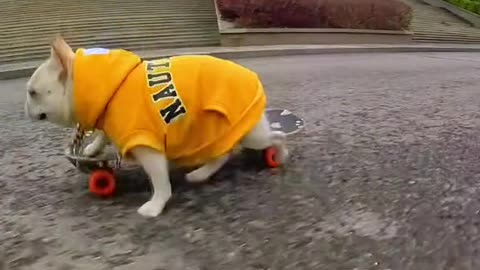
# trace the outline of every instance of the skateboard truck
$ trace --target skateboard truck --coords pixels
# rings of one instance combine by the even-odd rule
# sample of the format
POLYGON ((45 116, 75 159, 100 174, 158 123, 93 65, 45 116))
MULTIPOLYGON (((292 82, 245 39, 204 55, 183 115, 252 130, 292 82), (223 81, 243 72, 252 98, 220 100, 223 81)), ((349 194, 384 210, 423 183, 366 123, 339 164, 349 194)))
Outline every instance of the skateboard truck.
POLYGON ((87 157, 83 155, 83 146, 85 139, 91 136, 91 132, 86 132, 77 125, 75 135, 72 142, 69 146, 68 151, 66 154, 67 159, 78 169, 83 172, 90 174, 88 184, 90 192, 100 197, 110 197, 116 192, 116 179, 114 175, 114 170, 121 168, 121 156, 117 153, 102 153, 101 155, 94 157, 87 157))
MULTIPOLYGON (((296 133, 300 131, 304 127, 305 123, 303 119, 294 114, 290 111, 285 109, 271 108, 266 109, 266 116, 270 124, 270 129, 276 131, 280 131, 284 133, 288 136, 296 133)), ((280 165, 277 159, 278 151, 275 147, 269 147, 263 151, 264 160, 267 166, 271 168, 276 168, 280 166, 280 165)))

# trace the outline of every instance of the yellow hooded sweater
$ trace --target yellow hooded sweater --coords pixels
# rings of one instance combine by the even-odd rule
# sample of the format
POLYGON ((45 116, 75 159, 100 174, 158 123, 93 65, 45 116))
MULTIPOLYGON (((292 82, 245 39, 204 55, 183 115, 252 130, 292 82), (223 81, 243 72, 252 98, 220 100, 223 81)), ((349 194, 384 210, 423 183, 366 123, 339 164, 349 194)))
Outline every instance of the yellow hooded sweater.
POLYGON ((197 166, 228 152, 258 123, 266 105, 266 96, 257 74, 233 62, 209 56, 181 56, 145 61, 133 53, 123 50, 91 49, 78 49, 76 53, 73 70, 74 90, 74 111, 76 119, 84 129, 90 130, 94 128, 101 129, 125 157, 134 146, 148 146, 161 152, 178 166, 197 166))

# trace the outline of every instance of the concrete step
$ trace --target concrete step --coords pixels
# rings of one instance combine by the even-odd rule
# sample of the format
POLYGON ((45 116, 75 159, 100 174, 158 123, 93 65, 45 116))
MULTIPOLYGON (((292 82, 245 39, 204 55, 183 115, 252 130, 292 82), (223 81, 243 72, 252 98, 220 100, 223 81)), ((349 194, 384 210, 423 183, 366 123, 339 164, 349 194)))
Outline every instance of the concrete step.
MULTIPOLYGON (((216 32, 207 33, 204 31, 193 31, 189 30, 182 33, 177 32, 175 38, 169 33, 158 32, 150 35, 130 36, 125 36, 125 38, 113 38, 109 37, 105 38, 100 36, 92 36, 88 38, 69 38, 68 41, 71 46, 111 46, 115 44, 125 44, 129 42, 142 42, 145 44, 149 44, 174 42, 177 40, 199 37, 210 38, 217 36, 216 32)), ((31 51, 43 50, 48 47, 49 43, 48 42, 43 44, 39 43, 31 46, 16 46, 4 47, 7 49, 0 49, 0 55, 13 55, 17 53, 22 54, 25 52, 31 51)))
MULTIPOLYGON (((176 32, 174 37, 170 32, 153 32, 152 34, 146 35, 125 34, 124 38, 114 37, 91 36, 87 38, 68 37, 68 41, 71 46, 79 45, 94 46, 106 46, 112 44, 128 43, 129 41, 142 42, 146 44, 152 43, 173 42, 177 39, 182 39, 196 37, 200 37, 211 38, 217 35, 217 32, 196 31, 189 30, 181 32, 176 32)), ((4 55, 8 52, 9 53, 21 52, 36 50, 40 48, 44 48, 50 44, 46 41, 45 43, 39 43, 29 46, 24 44, 13 47, 7 47, 4 49, 0 50, 0 55, 4 55)))
POLYGON ((434 7, 427 4, 420 0, 403 0, 414 9, 412 21, 410 25, 410 30, 414 32, 414 40, 419 42, 440 43, 480 43, 480 29, 472 26, 468 23, 447 11, 440 8, 434 7))
POLYGON ((417 38, 414 40, 418 42, 429 43, 437 43, 456 44, 479 44, 478 41, 465 40, 449 39, 427 38, 419 38, 421 37, 417 38))
MULTIPOLYGON (((202 22, 208 23, 208 20, 197 20, 189 22, 173 22, 145 27, 140 23, 122 26, 115 25, 109 26, 105 26, 101 28, 93 28, 83 27, 78 29, 67 31, 60 32, 72 39, 77 39, 88 38, 97 36, 101 36, 105 38, 112 38, 148 35, 156 33, 167 33, 171 35, 191 30, 194 31, 201 31, 212 32, 216 30, 207 28, 207 29, 198 24, 202 22)), ((36 35, 33 31, 26 31, 22 33, 8 33, 8 39, 0 39, 0 49, 4 48, 1 44, 8 44, 22 43, 25 45, 32 46, 37 43, 43 43, 45 39, 50 39, 57 33, 56 29, 50 29, 41 31, 43 35, 33 40, 29 37, 36 35)), ((21 44, 15 46, 22 46, 21 44)))
POLYGON ((30 0, 0 0, 0 60, 0 64, 9 64, 21 61, 41 60, 49 55, 49 44, 57 33, 61 33, 74 49, 81 47, 97 47, 120 48, 131 50, 153 50, 163 48, 170 48, 216 46, 220 44, 220 40, 213 0, 159 0, 155 1, 147 0, 50 0, 46 1, 30 0))
MULTIPOLYGON (((135 33, 150 33, 153 31, 169 31, 177 32, 178 30, 193 29, 204 29, 199 23, 210 23, 211 19, 209 18, 204 20, 200 19, 189 21, 184 21, 180 22, 176 21, 162 23, 164 24, 145 26, 144 22, 136 22, 129 24, 102 25, 101 27, 90 27, 87 25, 80 25, 77 27, 71 27, 66 31, 60 31, 63 33, 67 32, 71 36, 84 36, 90 34, 94 35, 97 34, 107 34, 114 35, 120 33, 114 31, 123 30, 121 31, 130 30, 135 31, 135 33)), ((15 31, 9 32, 11 31, 2 30, 2 35, 8 35, 9 39, 4 39, 0 40, 0 43, 10 43, 28 39, 28 35, 35 35, 38 30, 30 29, 26 29, 21 32, 15 31)), ((43 36, 48 35, 54 36, 59 30, 54 28, 52 29, 42 29, 43 36)))
POLYGON ((463 34, 455 33, 456 34, 449 33, 445 33, 439 32, 435 33, 429 32, 416 32, 415 36, 428 36, 441 38, 444 37, 459 38, 475 40, 479 40, 480 38, 479 36, 471 35, 467 34, 463 34))
POLYGON ((192 18, 212 15, 212 11, 211 8, 197 8, 188 6, 184 8, 179 8, 172 10, 165 10, 152 8, 148 10, 137 10, 132 15, 132 11, 124 11, 120 10, 108 11, 99 11, 82 9, 82 13, 72 12, 67 13, 60 11, 51 12, 33 13, 28 13, 28 17, 23 15, 18 17, 14 15, 1 15, 0 22, 2 27, 14 25, 19 26, 40 25, 45 26, 53 23, 53 26, 58 26, 65 23, 72 24, 81 24, 88 21, 97 23, 112 22, 124 20, 148 20, 153 23, 159 20, 177 19, 184 18, 192 18), (39 21, 31 19, 32 17, 36 19, 40 17, 39 21))
POLYGON ((461 31, 463 30, 455 31, 442 31, 442 29, 438 28, 418 28, 416 32, 414 33, 419 34, 424 34, 439 35, 460 36, 467 37, 480 38, 480 34, 478 33, 473 32, 469 31, 461 31))
MULTIPOLYGON (((130 50, 152 50, 160 48, 181 48, 193 46, 197 47, 212 46, 218 46, 218 44, 212 36, 205 36, 203 33, 198 35, 190 35, 182 38, 178 37, 172 38, 159 39, 155 37, 150 39, 142 38, 134 40, 116 41, 104 42, 100 47, 98 43, 86 41, 74 43, 70 44, 74 50, 80 47, 96 47, 119 48, 130 50)), ((2 64, 12 63, 18 61, 26 61, 44 59, 50 52, 48 45, 43 46, 45 47, 39 47, 33 50, 26 52, 17 52, 5 54, 0 54, 0 59, 3 59, 2 64)))

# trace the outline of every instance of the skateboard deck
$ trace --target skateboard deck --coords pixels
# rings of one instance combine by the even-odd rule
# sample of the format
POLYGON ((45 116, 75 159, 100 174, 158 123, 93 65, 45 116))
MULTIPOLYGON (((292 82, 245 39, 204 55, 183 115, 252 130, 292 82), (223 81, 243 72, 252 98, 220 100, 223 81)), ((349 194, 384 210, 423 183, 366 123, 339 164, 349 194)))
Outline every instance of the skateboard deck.
POLYGON ((98 155, 93 157, 89 157, 82 155, 70 153, 65 154, 66 158, 80 171, 86 173, 90 173, 98 169, 103 168, 116 168, 120 167, 120 160, 115 150, 112 146, 108 146, 102 153, 98 155))
MULTIPOLYGON (((89 173, 99 168, 115 168, 120 166, 120 160, 114 148, 110 144, 102 153, 94 157, 87 157, 79 154, 67 153, 66 158, 76 167, 82 172, 89 173)), ((296 133, 303 129, 305 124, 304 120, 290 111, 285 109, 271 108, 266 110, 266 116, 270 124, 270 128, 275 131, 282 131, 287 135, 291 135, 296 133)), ((90 132, 87 137, 91 134, 90 132)))
MULTIPOLYGON (((112 145, 108 145, 100 155, 93 157, 87 157, 81 154, 81 152, 91 139, 91 133, 84 134, 80 136, 77 131, 77 138, 81 137, 81 142, 79 148, 71 149, 69 153, 65 153, 67 159, 80 171, 84 173, 91 174, 89 184, 91 192, 101 196, 110 196, 115 189, 115 178, 113 174, 116 169, 137 169, 139 165, 132 161, 127 162, 122 160, 115 149, 112 145)), ((298 132, 304 127, 305 123, 303 119, 294 114, 290 110, 271 108, 266 110, 266 117, 269 121, 271 130, 284 132, 287 136, 298 132)), ((272 168, 278 166, 274 160, 275 152, 270 148, 263 151, 267 165, 272 168)))
POLYGON ((291 111, 284 109, 276 109, 272 108, 266 110, 266 116, 270 124, 270 128, 275 131, 283 131, 286 135, 290 135, 296 133, 301 130, 304 126, 304 120, 291 112, 291 111))

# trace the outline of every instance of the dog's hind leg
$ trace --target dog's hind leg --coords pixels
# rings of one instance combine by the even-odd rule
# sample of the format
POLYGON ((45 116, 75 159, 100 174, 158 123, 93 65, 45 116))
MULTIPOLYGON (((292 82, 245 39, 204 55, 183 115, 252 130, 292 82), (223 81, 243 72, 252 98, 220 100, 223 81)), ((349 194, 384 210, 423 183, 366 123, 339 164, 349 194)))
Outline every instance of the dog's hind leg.
POLYGON ((198 183, 206 181, 209 178, 215 173, 229 160, 230 154, 226 154, 222 156, 205 164, 199 168, 196 169, 190 172, 186 175, 186 180, 189 182, 194 183, 198 183))
POLYGON ((270 125, 265 115, 263 115, 261 119, 257 125, 253 128, 241 142, 241 146, 245 148, 257 150, 261 150, 265 149, 269 147, 275 147, 278 153, 277 159, 280 164, 283 164, 286 160, 288 156, 288 150, 286 146, 286 137, 285 133, 278 131, 273 131, 270 129, 270 125))
MULTIPOLYGON (((283 132, 275 131, 271 131, 268 121, 264 114, 259 122, 244 138, 241 143, 241 147, 257 150, 262 150, 272 146, 276 148, 278 153, 278 160, 282 165, 288 157, 288 151, 286 147, 286 137, 283 132)), ((231 154, 229 153, 205 164, 199 168, 187 174, 186 177, 187 181, 192 182, 201 182, 205 181, 215 173, 228 161, 231 154)))

